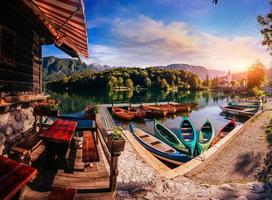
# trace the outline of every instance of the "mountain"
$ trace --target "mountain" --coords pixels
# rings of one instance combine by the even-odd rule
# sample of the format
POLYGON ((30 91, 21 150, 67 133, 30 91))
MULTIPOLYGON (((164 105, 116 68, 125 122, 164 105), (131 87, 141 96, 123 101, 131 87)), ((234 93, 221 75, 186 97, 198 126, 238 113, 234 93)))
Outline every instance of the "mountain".
POLYGON ((46 81, 51 81, 58 80, 66 76, 73 75, 71 74, 78 73, 82 73, 88 71, 98 72, 106 70, 111 68, 112 67, 106 65, 100 66, 101 65, 92 64, 88 65, 84 63, 81 64, 77 59, 63 58, 59 58, 52 56, 48 57, 43 57, 42 61, 43 67, 43 80, 46 81))
MULTIPOLYGON (((92 64, 87 65, 86 63, 81 64, 77 59, 65 58, 59 58, 52 56, 48 57, 44 57, 42 61, 43 65, 43 79, 45 82, 58 80, 76 73, 82 73, 88 71, 95 72, 99 72, 110 69, 115 68, 120 68, 118 67, 114 67, 106 65, 92 64)), ((158 68, 165 69, 171 69, 189 71, 199 76, 200 79, 204 80, 206 79, 206 75, 208 74, 210 79, 216 77, 216 76, 220 77, 225 75, 228 73, 223 71, 217 70, 210 70, 205 67, 201 66, 197 66, 185 64, 169 64, 171 65, 163 66, 157 66, 158 68)), ((121 66, 124 67, 126 66, 121 66)))
POLYGON ((203 80, 206 79, 206 78, 207 73, 210 79, 216 77, 216 76, 220 77, 225 75, 228 73, 223 71, 217 70, 210 70, 205 67, 201 66, 190 65, 186 64, 169 64, 171 65, 163 66, 156 66, 159 68, 163 69, 167 69, 180 70, 189 71, 199 76, 199 78, 203 80))

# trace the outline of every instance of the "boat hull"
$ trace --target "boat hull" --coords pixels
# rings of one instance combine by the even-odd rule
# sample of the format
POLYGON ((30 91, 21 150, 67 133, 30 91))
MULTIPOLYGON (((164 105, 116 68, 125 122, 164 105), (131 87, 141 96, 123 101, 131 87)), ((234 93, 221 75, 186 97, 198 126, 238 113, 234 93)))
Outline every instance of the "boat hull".
POLYGON ((198 154, 201 154, 206 151, 210 147, 215 135, 215 131, 211 123, 207 120, 203 125, 200 130, 198 135, 197 146, 197 150, 198 154))
POLYGON ((134 114, 124 109, 117 107, 112 107, 112 110, 113 114, 119 118, 123 119, 124 120, 132 120, 134 118, 134 114))
POLYGON ((180 165, 192 159, 191 158, 191 157, 181 153, 175 150, 175 149, 164 143, 159 141, 159 140, 150 134, 143 131, 139 129, 132 123, 130 123, 129 128, 134 137, 141 145, 155 156, 168 162, 175 164, 180 165), (139 134, 136 133, 137 129, 152 139, 152 141, 158 142, 162 144, 163 145, 165 149, 167 149, 171 150, 171 153, 167 153, 160 150, 156 146, 152 146, 140 138, 139 134))
POLYGON ((235 116, 230 122, 225 125, 222 129, 218 130, 218 131, 215 136, 211 144, 211 146, 214 146, 216 144, 222 139, 236 127, 236 123, 235 116))
POLYGON ((154 123, 155 137, 156 137, 170 146, 181 152, 189 154, 188 153, 188 151, 186 147, 185 146, 172 131, 157 121, 155 119, 154 123))
POLYGON ((190 121, 188 117, 184 117, 180 125, 179 134, 179 138, 181 141, 187 148, 190 152, 190 155, 193 156, 194 154, 195 149, 197 140, 197 133, 195 128, 191 121, 190 121), (186 129, 188 130, 185 130, 186 129))

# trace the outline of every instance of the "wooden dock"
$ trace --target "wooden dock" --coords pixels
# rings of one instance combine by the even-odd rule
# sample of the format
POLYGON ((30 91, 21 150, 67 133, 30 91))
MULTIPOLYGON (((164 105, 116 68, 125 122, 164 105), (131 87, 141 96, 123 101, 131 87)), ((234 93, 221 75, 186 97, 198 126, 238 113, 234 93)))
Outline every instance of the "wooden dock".
POLYGON ((115 127, 116 129, 116 126, 109 112, 108 107, 102 106, 100 106, 100 107, 99 111, 100 110, 99 114, 103 125, 104 127, 107 131, 112 131, 115 127))
POLYGON ((102 104, 98 105, 102 108, 104 107, 109 108, 113 106, 113 105, 119 107, 129 107, 127 106, 136 107, 143 105, 141 106, 150 105, 165 104, 178 104, 175 102, 152 102, 148 103, 139 103, 135 104, 127 103, 120 103, 106 104, 102 104))

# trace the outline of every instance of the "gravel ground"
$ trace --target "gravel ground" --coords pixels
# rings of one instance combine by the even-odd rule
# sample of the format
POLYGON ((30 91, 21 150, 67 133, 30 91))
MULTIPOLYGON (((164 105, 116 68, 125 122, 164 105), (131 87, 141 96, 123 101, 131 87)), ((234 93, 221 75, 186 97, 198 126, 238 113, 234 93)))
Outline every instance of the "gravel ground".
POLYGON ((269 151, 268 144, 266 140, 265 127, 268 123, 272 115, 272 111, 266 111, 256 118, 252 123, 248 124, 245 130, 237 134, 235 138, 220 152, 213 158, 188 174, 189 175, 186 176, 199 183, 217 184, 237 182, 240 183, 246 183, 250 181, 256 181, 258 178, 258 173, 263 169, 264 165, 264 160, 266 156, 269 151))
POLYGON ((263 159, 268 151, 263 128, 272 114, 272 111, 266 111, 250 124, 248 128, 231 141, 216 157, 209 160, 199 168, 193 171, 185 177, 180 176, 170 180, 164 179, 139 156, 129 142, 126 143, 125 150, 119 158, 119 175, 117 181, 117 199, 182 199, 187 200, 200 199, 207 200, 224 199, 253 200, 257 199, 272 200, 272 184, 264 184, 257 181, 257 173, 261 170, 263 163, 263 159))

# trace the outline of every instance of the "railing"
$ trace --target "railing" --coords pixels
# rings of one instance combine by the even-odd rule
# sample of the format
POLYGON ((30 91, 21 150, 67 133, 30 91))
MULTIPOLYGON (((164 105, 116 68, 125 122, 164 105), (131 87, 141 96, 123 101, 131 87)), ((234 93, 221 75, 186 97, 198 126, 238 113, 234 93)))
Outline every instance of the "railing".
POLYGON ((97 115, 96 120, 97 132, 97 136, 99 140, 103 150, 105 156, 107 161, 110 168, 109 185, 109 191, 113 191, 116 189, 116 185, 118 173, 117 164, 118 166, 118 157, 120 156, 121 152, 113 152, 110 146, 109 141, 109 134, 107 130, 104 127, 102 123, 101 119, 99 115, 97 115))

